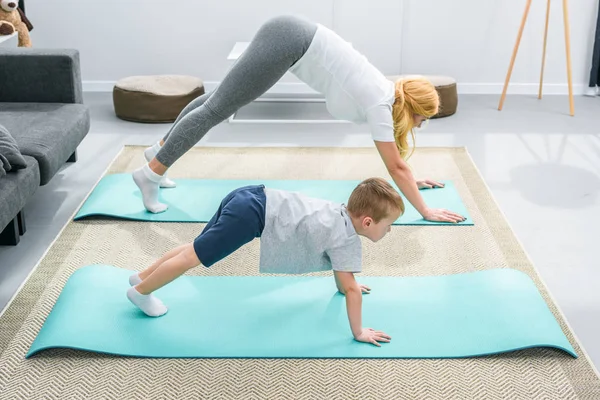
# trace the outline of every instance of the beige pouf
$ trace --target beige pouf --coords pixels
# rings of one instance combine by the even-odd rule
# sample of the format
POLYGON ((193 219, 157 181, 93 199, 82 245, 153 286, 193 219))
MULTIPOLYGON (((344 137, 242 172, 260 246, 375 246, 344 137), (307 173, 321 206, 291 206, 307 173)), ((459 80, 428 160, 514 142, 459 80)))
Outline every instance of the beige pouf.
POLYGON ((113 99, 115 114, 122 119, 137 122, 173 122, 188 103, 206 92, 202 81, 196 77, 177 75, 156 75, 154 76, 136 76, 128 77, 118 81, 113 88, 113 99))
MULTIPOLYGON (((433 118, 439 118, 452 115, 457 112, 458 100, 456 79, 446 76, 432 75, 421 75, 430 81, 435 87, 440 97, 440 110, 433 118)), ((401 77, 415 76, 413 75, 396 75, 394 76, 388 76, 387 78, 394 81, 401 77)))

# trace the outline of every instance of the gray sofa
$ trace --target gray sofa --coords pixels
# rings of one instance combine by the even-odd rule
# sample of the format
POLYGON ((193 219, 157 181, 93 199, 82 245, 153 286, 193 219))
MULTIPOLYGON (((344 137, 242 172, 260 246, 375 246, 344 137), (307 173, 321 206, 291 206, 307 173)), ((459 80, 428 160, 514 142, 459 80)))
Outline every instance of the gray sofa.
POLYGON ((34 196, 39 186, 47 184, 66 162, 76 162, 76 149, 88 133, 90 128, 90 116, 88 108, 83 104, 79 52, 75 50, 29 49, 20 48, 14 49, 0 48, 0 124, 4 126, 16 141, 20 151, 27 162, 26 168, 10 172, 0 178, 0 245, 17 245, 21 235, 25 233, 25 218, 23 210, 29 199, 34 196))

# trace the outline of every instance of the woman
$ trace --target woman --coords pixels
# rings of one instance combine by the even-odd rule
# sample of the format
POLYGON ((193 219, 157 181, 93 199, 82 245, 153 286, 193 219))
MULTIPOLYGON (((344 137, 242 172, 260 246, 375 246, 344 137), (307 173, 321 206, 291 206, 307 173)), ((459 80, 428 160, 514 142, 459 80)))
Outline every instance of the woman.
POLYGON ((209 130, 264 93, 289 71, 315 90, 325 95, 328 110, 335 118, 368 125, 376 147, 390 175, 406 198, 427 221, 460 222, 464 220, 462 216, 448 210, 428 208, 420 194, 418 189, 442 185, 428 180, 416 182, 405 160, 408 156, 408 133, 438 112, 439 98, 434 86, 423 78, 411 78, 392 82, 383 75, 361 54, 334 32, 322 25, 291 16, 272 18, 261 26, 247 49, 215 90, 197 98, 185 107, 164 139, 145 151, 145 156, 149 163, 133 172, 133 178, 142 193, 144 205, 149 212, 158 213, 165 211, 168 205, 158 202, 159 187, 175 187, 174 183, 165 176, 167 169, 202 138, 209 130))

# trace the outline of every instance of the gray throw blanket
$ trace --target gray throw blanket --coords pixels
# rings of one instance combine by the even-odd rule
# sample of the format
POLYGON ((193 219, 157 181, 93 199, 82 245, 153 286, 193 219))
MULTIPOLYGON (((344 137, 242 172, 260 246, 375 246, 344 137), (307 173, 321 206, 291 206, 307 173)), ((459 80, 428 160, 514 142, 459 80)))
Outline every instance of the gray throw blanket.
POLYGON ((4 168, 5 162, 7 162, 5 158, 0 154, 0 178, 1 178, 6 175, 6 171, 4 168))
POLYGON ((20 169, 26 168, 27 164, 21 153, 15 140, 4 126, 0 124, 0 171, 0 177, 4 176, 6 173, 20 169))

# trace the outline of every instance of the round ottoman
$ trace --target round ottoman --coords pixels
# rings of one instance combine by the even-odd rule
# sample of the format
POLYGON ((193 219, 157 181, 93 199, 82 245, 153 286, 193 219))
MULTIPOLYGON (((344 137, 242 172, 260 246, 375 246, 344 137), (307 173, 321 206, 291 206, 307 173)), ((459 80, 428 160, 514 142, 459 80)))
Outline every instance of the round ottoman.
POLYGON ((188 103, 206 92, 202 81, 196 77, 177 75, 155 75, 153 76, 136 76, 128 77, 118 81, 113 88, 113 101, 115 113, 119 118, 129 121, 163 123, 175 121, 178 115, 188 103))
MULTIPOLYGON (((437 118, 446 117, 454 114, 457 110, 458 102, 456 79, 447 76, 431 75, 421 75, 430 81, 435 87, 440 97, 440 110, 433 118, 437 118)), ((396 75, 386 77, 395 82, 398 78, 412 76, 412 75, 396 75)))

